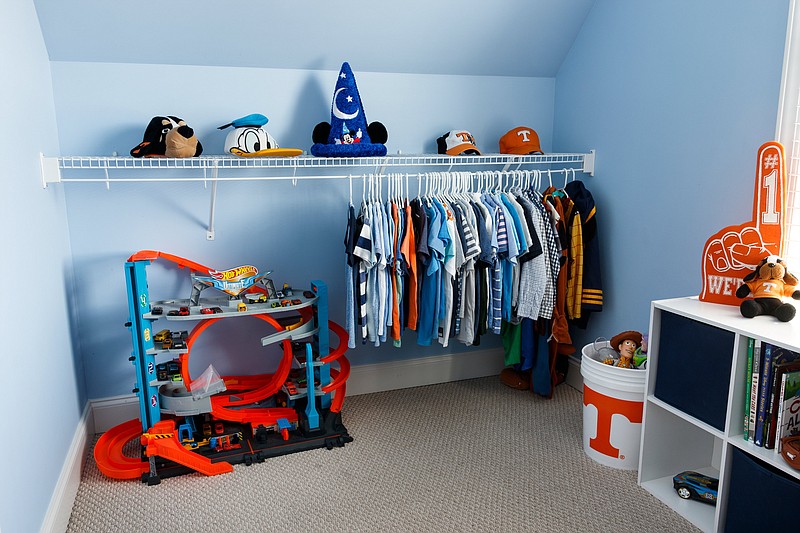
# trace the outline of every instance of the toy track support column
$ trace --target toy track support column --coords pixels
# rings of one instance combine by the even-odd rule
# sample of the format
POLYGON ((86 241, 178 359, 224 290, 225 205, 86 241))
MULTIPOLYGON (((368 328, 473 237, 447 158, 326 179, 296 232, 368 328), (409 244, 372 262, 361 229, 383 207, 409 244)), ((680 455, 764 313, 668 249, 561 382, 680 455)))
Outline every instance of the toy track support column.
MULTIPOLYGON (((328 302, 328 293, 327 286, 323 281, 317 280, 311 280, 311 286, 313 291, 317 296, 317 301, 315 305, 316 311, 315 316, 318 333, 317 337, 318 359, 322 359, 330 354, 330 345, 328 302)), ((324 364, 319 367, 320 389, 322 389, 331 382, 330 365, 324 364)), ((320 397, 320 409, 329 409, 331 404, 331 396, 329 392, 320 397)))
POLYGON ((312 345, 306 342, 306 368, 307 390, 307 403, 305 411, 309 430, 316 430, 320 428, 319 417, 319 413, 316 407, 316 394, 314 384, 314 376, 313 353, 312 345))
POLYGON ((143 433, 160 420, 160 408, 157 388, 150 385, 150 381, 155 374, 155 355, 146 351, 154 347, 152 336, 152 322, 143 316, 150 311, 150 301, 145 269, 148 261, 125 262, 125 271, 128 295, 129 315, 129 326, 131 331, 133 350, 131 360, 137 370, 136 392, 139 398, 140 416, 143 433))

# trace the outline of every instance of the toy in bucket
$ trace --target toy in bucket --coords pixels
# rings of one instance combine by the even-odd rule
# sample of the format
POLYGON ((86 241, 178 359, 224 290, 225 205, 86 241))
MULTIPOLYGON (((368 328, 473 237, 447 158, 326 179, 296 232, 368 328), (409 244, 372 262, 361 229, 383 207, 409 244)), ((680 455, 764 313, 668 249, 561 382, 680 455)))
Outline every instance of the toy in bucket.
POLYGON ((594 346, 595 352, 602 357, 601 361, 605 364, 622 368, 627 368, 646 369, 647 353, 646 337, 637 331, 629 330, 616 335, 606 344, 604 339, 600 338, 595 341, 594 346))

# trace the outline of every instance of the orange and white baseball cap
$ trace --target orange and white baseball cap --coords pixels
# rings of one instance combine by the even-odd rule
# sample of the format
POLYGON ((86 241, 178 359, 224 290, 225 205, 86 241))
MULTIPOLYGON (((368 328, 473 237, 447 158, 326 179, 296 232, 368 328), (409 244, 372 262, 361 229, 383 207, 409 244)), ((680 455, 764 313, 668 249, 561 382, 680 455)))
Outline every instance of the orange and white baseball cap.
POLYGON ((539 137, 535 130, 531 128, 520 126, 509 131, 500 138, 499 144, 500 153, 505 154, 525 155, 532 154, 541 154, 545 153, 541 150, 539 137))
POLYGON ((456 156, 457 155, 482 155, 476 146, 474 138, 467 130, 452 130, 437 139, 438 153, 456 156))

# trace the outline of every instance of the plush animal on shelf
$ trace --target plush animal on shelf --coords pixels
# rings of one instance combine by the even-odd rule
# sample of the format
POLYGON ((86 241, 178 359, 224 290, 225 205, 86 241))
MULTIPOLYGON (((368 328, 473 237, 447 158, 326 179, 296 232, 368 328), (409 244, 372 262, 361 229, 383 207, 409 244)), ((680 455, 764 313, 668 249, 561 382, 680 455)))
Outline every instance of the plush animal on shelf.
POLYGON ((249 114, 217 128, 221 130, 231 126, 235 128, 226 136, 224 147, 224 153, 244 157, 273 157, 280 156, 286 157, 301 155, 303 150, 295 148, 281 148, 276 141, 263 127, 269 119, 261 114, 249 114))
POLYGON ((138 158, 143 157, 163 157, 180 158, 195 157, 201 155, 203 149, 201 144, 195 135, 194 130, 188 126, 184 120, 174 116, 157 116, 152 118, 145 130, 143 137, 143 141, 130 151, 131 156, 138 158))
POLYGON ((782 259, 775 255, 771 255, 761 260, 752 273, 746 275, 743 279, 744 283, 737 289, 736 294, 737 298, 745 298, 752 293, 753 299, 747 299, 740 304, 740 313, 747 318, 752 318, 759 315, 771 315, 783 322, 787 322, 793 319, 796 313, 796 308, 790 303, 782 301, 784 297, 790 297, 796 300, 800 300, 800 291, 797 287, 799 279, 790 273, 782 259))
POLYGON ((313 129, 311 153, 318 157, 360 157, 383 156, 388 152, 385 145, 388 138, 387 130, 381 122, 373 122, 368 125, 362 103, 350 65, 346 61, 341 67, 333 97, 331 112, 331 122, 321 122, 313 129))

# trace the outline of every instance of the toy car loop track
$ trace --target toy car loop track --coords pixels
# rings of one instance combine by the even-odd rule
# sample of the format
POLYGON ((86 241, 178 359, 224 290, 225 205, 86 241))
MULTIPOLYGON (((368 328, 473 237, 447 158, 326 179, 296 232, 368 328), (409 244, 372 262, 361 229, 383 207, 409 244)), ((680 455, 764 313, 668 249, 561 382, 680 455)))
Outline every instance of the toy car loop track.
POLYGON ((327 285, 313 280, 310 289, 297 294, 286 285, 278 292, 270 279, 249 264, 221 272, 177 256, 149 250, 136 253, 125 264, 133 351, 130 359, 136 368, 140 416, 108 430, 98 439, 93 453, 99 470, 109 477, 119 479, 139 479, 150 484, 158 484, 161 479, 192 472, 214 475, 232 471, 232 464, 261 462, 270 457, 322 447, 332 449, 353 441, 342 422, 341 411, 351 366, 345 356, 348 335, 342 326, 328 320, 327 285), (192 348, 206 329, 230 317, 253 317, 276 331, 261 338, 262 347, 280 343, 283 354, 275 373, 238 376, 218 376, 212 366, 194 380, 188 369, 192 348), (150 302, 145 267, 158 258, 191 270, 193 292, 188 299, 150 302), (189 319, 197 322, 190 332, 154 327, 154 322, 161 319, 179 324, 189 319), (141 448, 137 458, 126 455, 123 449, 137 437, 141 448), (200 299, 200 292, 211 287, 228 295, 215 299, 200 299), (331 330, 338 338, 338 346, 330 351, 329 340, 331 330))

